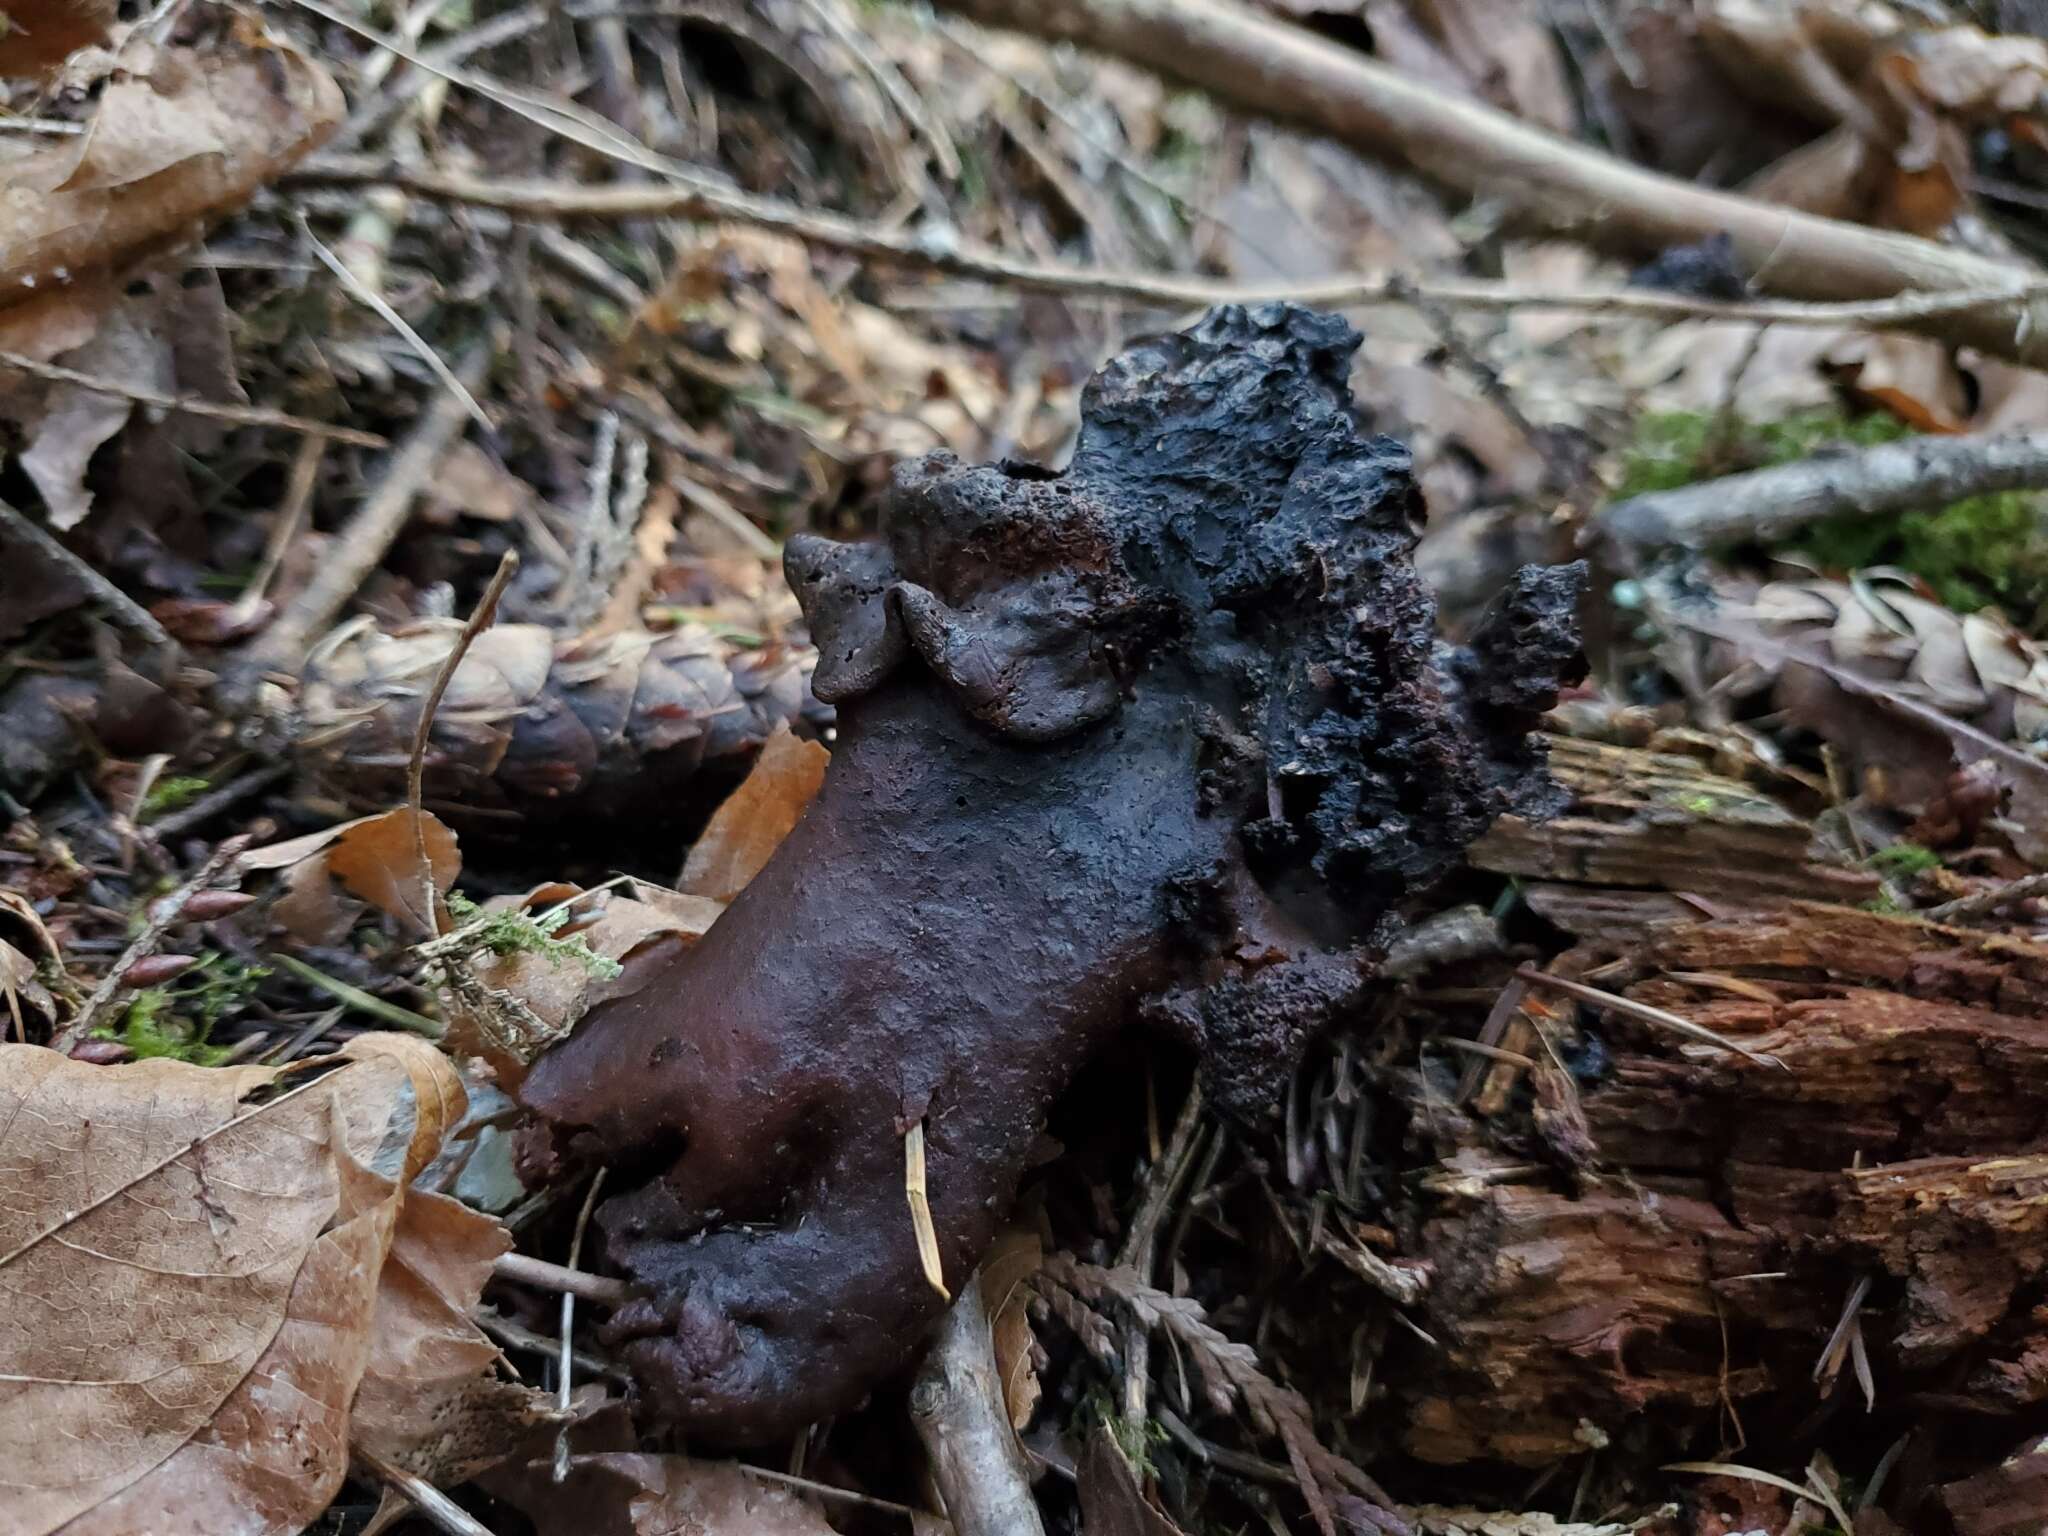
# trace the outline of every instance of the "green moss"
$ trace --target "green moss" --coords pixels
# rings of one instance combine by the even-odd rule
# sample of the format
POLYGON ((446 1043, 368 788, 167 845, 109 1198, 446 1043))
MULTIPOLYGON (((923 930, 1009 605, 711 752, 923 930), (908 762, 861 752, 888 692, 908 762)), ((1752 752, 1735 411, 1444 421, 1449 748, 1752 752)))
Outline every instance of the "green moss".
POLYGON ((205 777, 164 776, 152 784, 139 809, 140 818, 144 823, 183 808, 203 795, 212 786, 205 777))
MULTIPOLYGON (((2048 503, 2031 492, 2009 492, 1973 497, 1945 506, 1874 518, 1853 514, 1817 523, 1783 548, 1834 574, 1880 565, 1899 567, 1923 579, 1942 602, 1964 613, 1995 604, 2028 631, 2039 630, 2048 617, 2048 503)), ((1703 413, 1653 413, 1640 418, 1633 440, 1621 451, 1618 497, 1674 489, 1707 477, 1792 462, 1831 447, 1864 447, 1912 436, 1904 424, 1883 412, 1852 416, 1830 411, 1806 411, 1767 424, 1737 420, 1717 445, 1712 417, 1703 413)))
POLYGON ((1867 865, 1888 879, 1901 880, 1940 867, 1942 863, 1940 856, 1925 846, 1910 842, 1901 842, 1871 853, 1866 861, 1867 865))
POLYGON ((262 967, 245 965, 218 953, 208 953, 174 985, 141 989, 129 1000, 116 1026, 95 1030, 95 1037, 120 1041, 136 1059, 170 1058, 203 1066, 217 1066, 228 1058, 230 1049, 210 1043, 211 1032, 227 1012, 245 1002, 270 971, 262 967))
POLYGON ((1096 1387, 1083 1396, 1070 1426, 1077 1442, 1084 1442, 1097 1424, 1105 1425, 1141 1479, 1157 1476, 1154 1458, 1157 1448, 1167 1441, 1168 1434, 1164 1426, 1153 1418, 1131 1419, 1120 1413, 1110 1390, 1105 1387, 1096 1387))
POLYGON ((501 956, 528 953, 539 955, 553 965, 571 964, 580 966, 600 981, 616 979, 623 971, 618 962, 593 951, 582 936, 562 940, 555 935, 571 916, 568 902, 537 915, 521 910, 504 910, 487 913, 459 892, 451 890, 446 898, 450 914, 476 946, 501 956))

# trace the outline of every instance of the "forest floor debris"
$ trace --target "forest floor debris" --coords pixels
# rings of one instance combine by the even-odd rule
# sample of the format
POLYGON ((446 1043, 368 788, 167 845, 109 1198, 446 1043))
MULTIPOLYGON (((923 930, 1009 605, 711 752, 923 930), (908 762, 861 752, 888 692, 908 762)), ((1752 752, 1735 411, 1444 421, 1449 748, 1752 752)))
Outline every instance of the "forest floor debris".
MULTIPOLYGON (((2048 64, 2026 0, 1957 4, 1416 0, 905 6, 837 0, 275 7, 0 0, 0 1096, 4 1371, 35 1381, 0 1410, 0 1463, 37 1470, 0 1532, 183 1528, 598 1532, 959 1530, 1027 1498, 1046 1529, 1619 1533, 2032 1531, 2048 1489, 2041 1021, 2048 1010, 2048 539, 2040 482, 2048 64), (588 1178, 536 1178, 513 1098, 533 1054, 697 945, 802 817, 837 734, 780 558, 792 535, 868 532, 892 466, 931 450, 1057 468, 1073 452, 1082 383, 1107 356, 1212 304, 1284 298, 1343 310, 1369 335, 1352 377, 1362 425, 1409 441, 1430 514, 1418 560, 1460 635, 1518 565, 1591 555, 1594 678, 1546 719, 1567 804, 1548 822, 1502 821, 1413 919, 1372 996, 1246 1124, 1167 1047, 1115 1048, 1054 1109, 980 1279, 939 1266, 957 1306, 927 1371, 975 1374, 972 1394, 889 1386, 768 1452, 727 1459, 658 1429, 607 1322, 641 1299, 579 1227, 599 1196, 588 1178)), ((911 1227, 898 1149, 876 1209, 911 1227)))

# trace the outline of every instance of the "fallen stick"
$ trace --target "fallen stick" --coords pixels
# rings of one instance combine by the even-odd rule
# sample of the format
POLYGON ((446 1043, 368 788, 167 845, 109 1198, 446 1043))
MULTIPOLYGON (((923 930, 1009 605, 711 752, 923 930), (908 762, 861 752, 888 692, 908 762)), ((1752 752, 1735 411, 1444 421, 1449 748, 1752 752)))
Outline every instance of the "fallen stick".
MULTIPOLYGON (((1448 189, 1489 200, 1523 228, 1578 239, 1614 253, 1642 256, 1727 232, 1740 270, 1763 290, 1788 297, 1818 300, 1872 299, 1912 290, 1984 290, 2023 282, 2022 270, 1915 237, 1810 215, 1648 171, 1540 129, 1228 0, 942 0, 942 7, 989 25, 1089 47, 1213 94, 1232 105, 1329 134, 1365 154, 1401 165, 1448 189)), ((2028 364, 2048 363, 2048 327, 2011 316, 1975 314, 1912 327, 2028 364)))
POLYGON ((10 542, 27 547, 80 583, 90 597, 104 604, 113 619, 154 647, 169 647, 175 643, 156 618, 41 525, 5 501, 0 501, 0 551, 10 542))
POLYGON ((1044 1527, 1030 1485, 1029 1472, 1007 1412, 979 1279, 971 1277, 939 1324, 910 1394, 910 1415, 924 1445, 948 1515, 958 1536, 1043 1536, 1044 1527))
POLYGON ((1923 436, 1842 453, 1818 455, 1777 467, 1703 481, 1672 490, 1649 493, 1611 504, 1598 516, 1595 526, 1622 544, 1639 548, 1675 545, 1695 548, 1738 540, 1770 540, 1829 517, 1852 513, 1873 516, 1922 507, 1939 507, 1967 497, 1994 492, 2048 488, 2048 433, 1990 436, 1923 436))
MULTIPOLYGON (((321 561, 310 583, 241 660, 249 675, 271 670, 297 673, 315 639, 327 632, 342 609, 381 562, 409 518, 416 497, 439 466, 441 458, 470 419, 468 397, 450 390, 439 390, 407 437, 388 457, 381 477, 354 516, 335 536, 330 554, 321 561)), ((466 389, 473 390, 482 377, 494 349, 487 342, 474 347, 455 371, 466 389)))
POLYGON ((550 222, 689 217, 738 221, 873 262, 936 272, 1078 300, 1137 302, 1176 310, 1287 301, 1337 309, 1428 304, 1477 311, 1556 310, 1670 320, 1693 319, 1812 327, 1928 330, 1961 314, 2015 325, 2021 308, 2048 296, 2048 285, 2015 268, 1988 265, 1979 285, 1934 291, 1887 289, 1888 296, 1850 301, 1718 301, 1644 288, 1589 287, 1551 290, 1477 279, 1427 279, 1401 274, 1356 273, 1276 284, 1245 284, 1187 275, 1110 269, 1030 260, 1003 251, 931 239, 766 198, 685 182, 596 185, 537 178, 496 178, 404 167, 374 157, 323 155, 308 160, 284 179, 287 185, 390 186, 416 197, 550 222))
POLYGON ((43 382, 70 385, 173 414, 184 414, 237 425, 280 428, 310 436, 370 448, 388 448, 389 440, 377 434, 326 423, 264 407, 243 406, 168 393, 126 381, 107 378, 0 349, 0 371, 19 373, 43 382))

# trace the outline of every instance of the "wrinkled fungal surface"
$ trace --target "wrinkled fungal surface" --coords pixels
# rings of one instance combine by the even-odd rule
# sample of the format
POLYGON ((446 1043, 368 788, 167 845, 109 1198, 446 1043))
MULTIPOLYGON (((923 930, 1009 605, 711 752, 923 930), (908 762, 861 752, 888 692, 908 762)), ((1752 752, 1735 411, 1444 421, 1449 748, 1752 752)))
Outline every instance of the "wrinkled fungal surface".
POLYGON ((1217 309, 1190 330, 1137 343, 1090 382, 1072 466, 964 465, 941 453, 897 470, 877 542, 792 541, 785 563, 820 652, 813 688, 839 710, 839 738, 820 796, 766 868, 668 978, 596 1010, 534 1069, 522 1094, 545 1128, 536 1157, 601 1157, 627 1187, 598 1208, 605 1261, 648 1288, 608 1325, 656 1409, 692 1433, 730 1443, 762 1442, 849 1407, 908 1360, 943 1303, 922 1277, 904 1193, 904 1133, 923 1121, 932 1212, 947 1280, 964 1281, 1006 1216, 1046 1110, 1094 1050, 1130 1027, 1161 1029, 1195 1047, 1218 1107, 1254 1119, 1275 1103, 1305 1040, 1358 1003, 1404 903, 1425 893, 1498 814, 1544 814, 1556 795, 1528 731, 1577 662, 1572 620, 1579 570, 1524 570, 1466 650, 1443 645, 1410 558, 1423 512, 1404 447, 1356 431, 1345 380, 1359 338, 1337 317, 1272 306, 1217 309))

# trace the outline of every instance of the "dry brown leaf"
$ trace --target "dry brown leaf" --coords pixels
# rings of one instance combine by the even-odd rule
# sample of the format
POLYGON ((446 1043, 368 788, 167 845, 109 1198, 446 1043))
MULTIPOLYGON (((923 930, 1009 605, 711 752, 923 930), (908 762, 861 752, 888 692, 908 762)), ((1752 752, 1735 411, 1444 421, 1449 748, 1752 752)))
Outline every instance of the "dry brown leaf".
POLYGON ((832 1529, 815 1505, 791 1488, 752 1476, 733 1463, 627 1452, 601 1452, 574 1455, 566 1481, 555 1485, 546 1462, 510 1469, 491 1480, 492 1492, 521 1509, 532 1521, 536 1536, 831 1536, 832 1529))
MULTIPOLYGON (((159 393, 239 405, 248 403, 235 374, 227 308, 217 280, 182 281, 160 271, 127 283, 119 299, 102 298, 100 320, 78 346, 60 348, 45 358, 87 375, 115 380, 159 393)), ((0 371, 0 417, 16 422, 25 446, 18 459, 42 495, 51 526, 64 532, 82 521, 93 502, 84 480, 92 455, 135 417, 133 401, 81 385, 10 378, 0 371)), ((145 417, 149 429, 183 452, 206 452, 219 447, 218 425, 178 413, 161 422, 145 417)))
POLYGON ((201 47, 158 49, 138 43, 105 90, 88 132, 78 137, 0 143, 0 308, 127 262, 188 235, 193 226, 233 210, 333 131, 345 110, 341 93, 325 69, 237 13, 225 23, 224 36, 201 47))
POLYGON ((57 67, 74 51, 103 41, 118 12, 118 0, 0 0, 0 78, 37 76, 57 67))
POLYGON ((1824 361, 1851 393, 1925 432, 1953 433, 1963 431, 1969 408, 1966 389, 1949 348, 1931 339, 1891 333, 1846 337, 1829 351, 1824 361))
MULTIPOLYGON (((310 942, 332 942, 354 917, 336 902, 327 878, 331 876, 351 895, 415 926, 420 932, 434 932, 434 924, 422 913, 423 887, 411 811, 404 807, 360 818, 307 835, 248 850, 237 863, 241 871, 284 870, 287 893, 272 910, 294 935, 310 942)), ((436 890, 445 896, 462 868, 456 834, 430 812, 421 812, 421 825, 436 890)))
POLYGON ((407 1036, 363 1035, 340 1054, 283 1070, 252 1066, 206 1069, 164 1059, 93 1068, 35 1046, 0 1046, 0 1121, 10 1125, 0 1177, 11 1196, 0 1208, 0 1369, 17 1386, 0 1401, 0 1462, 10 1533, 297 1529, 327 1505, 345 1470, 342 1424, 366 1355, 377 1273, 397 1215, 397 1187, 362 1171, 412 1094, 404 1179, 424 1164, 463 1109, 461 1081, 433 1047, 407 1036))
POLYGON ((504 1225, 446 1196, 415 1189, 405 1198, 377 1290, 368 1361, 351 1409, 350 1441, 442 1487, 464 1481, 515 1451, 533 1425, 551 1417, 550 1401, 538 1391, 499 1376, 500 1350, 470 1321, 496 1258, 513 1246, 504 1225))
POLYGON ((796 824, 821 785, 830 753, 820 744, 795 737, 786 724, 767 740, 750 775, 716 811, 687 858, 679 885, 685 892, 730 902, 749 883, 796 824))
POLYGON ((1013 1428, 1021 1433, 1028 1427, 1042 1392, 1033 1357, 1036 1346, 1027 1308, 1033 1293, 1028 1281, 1043 1263, 1043 1249, 1037 1233, 1020 1227, 1001 1234, 982 1265, 979 1276, 985 1310, 991 1320, 993 1351, 1007 1411, 1013 1428))

